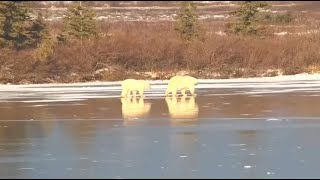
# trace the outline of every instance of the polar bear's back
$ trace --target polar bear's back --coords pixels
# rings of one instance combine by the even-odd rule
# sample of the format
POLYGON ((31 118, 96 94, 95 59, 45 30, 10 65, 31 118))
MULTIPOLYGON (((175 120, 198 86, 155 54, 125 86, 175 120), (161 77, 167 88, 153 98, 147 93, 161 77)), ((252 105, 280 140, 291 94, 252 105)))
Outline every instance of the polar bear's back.
POLYGON ((169 82, 173 82, 178 81, 184 78, 184 76, 178 75, 176 76, 174 76, 170 78, 169 82))
POLYGON ((127 87, 135 84, 137 80, 133 79, 127 79, 123 81, 122 80, 121 86, 123 87, 127 87))
POLYGON ((197 83, 198 80, 194 77, 190 76, 186 76, 186 79, 193 82, 194 84, 198 84, 197 83))
POLYGON ((137 82, 137 80, 133 79, 127 79, 123 81, 122 81, 121 85, 123 86, 127 86, 136 84, 137 82))
POLYGON ((186 76, 179 75, 172 77, 169 81, 169 85, 177 85, 179 86, 189 84, 197 84, 197 79, 191 76, 186 76))
POLYGON ((143 87, 144 89, 148 89, 150 88, 150 84, 147 81, 143 80, 129 79, 125 79, 127 80, 122 81, 121 85, 123 89, 124 88, 135 89, 143 87))

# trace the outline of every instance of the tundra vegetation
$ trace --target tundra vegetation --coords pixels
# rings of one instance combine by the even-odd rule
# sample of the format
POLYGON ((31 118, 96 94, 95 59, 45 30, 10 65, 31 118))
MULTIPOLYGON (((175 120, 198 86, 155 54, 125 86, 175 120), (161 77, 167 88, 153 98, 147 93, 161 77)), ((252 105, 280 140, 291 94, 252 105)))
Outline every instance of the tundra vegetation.
POLYGON ((304 35, 294 35, 278 36, 274 34, 278 27, 298 27, 303 26, 320 28, 315 18, 297 13, 286 12, 273 13, 267 9, 273 6, 265 2, 242 1, 230 11, 230 16, 219 25, 208 20, 199 19, 200 11, 196 2, 173 2, 180 5, 175 21, 143 22, 119 22, 97 21, 96 16, 96 9, 92 8, 93 3, 75 1, 68 5, 68 9, 64 21, 46 21, 44 17, 47 10, 37 8, 32 5, 36 2, 18 1, 0 1, 0 83, 6 84, 45 83, 57 82, 64 83, 95 81, 107 81, 122 80, 130 78, 138 79, 168 79, 180 71, 185 71, 188 75, 198 78, 223 78, 269 76, 274 76, 280 74, 293 74, 305 72, 319 72, 320 55, 318 45, 320 41, 320 34, 312 33, 304 35), (220 34, 216 34, 216 30, 221 30, 220 34))

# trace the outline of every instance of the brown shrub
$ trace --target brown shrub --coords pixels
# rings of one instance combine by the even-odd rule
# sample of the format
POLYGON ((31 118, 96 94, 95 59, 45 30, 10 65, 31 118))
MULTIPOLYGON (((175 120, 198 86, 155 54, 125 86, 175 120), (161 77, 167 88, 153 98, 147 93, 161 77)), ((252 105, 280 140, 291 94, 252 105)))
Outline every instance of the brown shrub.
MULTIPOLYGON (((183 70, 198 72, 199 77, 214 77, 207 74, 220 73, 220 78, 237 77, 247 77, 258 76, 269 69, 283 69, 285 74, 293 74, 302 72, 310 66, 318 66, 320 62, 320 53, 318 46, 320 39, 320 35, 291 36, 279 37, 273 36, 262 38, 243 38, 236 36, 221 36, 214 34, 207 34, 205 40, 188 43, 181 41, 174 30, 171 22, 159 22, 155 23, 120 23, 106 24, 99 26, 102 35, 98 39, 91 40, 68 42, 67 44, 56 47, 52 56, 45 61, 39 62, 34 59, 31 51, 22 51, 18 53, 10 50, 0 49, 1 82, 19 83, 26 79, 30 82, 78 82, 98 80, 122 80, 129 77, 146 78, 131 72, 157 72, 161 71, 173 73, 183 70), (96 72, 104 68, 103 74, 96 72)), ((59 31, 59 23, 51 25, 56 28, 52 30, 53 34, 59 31)), ((269 72, 268 76, 275 75, 269 72)), ((155 78, 165 78, 165 76, 155 78)))

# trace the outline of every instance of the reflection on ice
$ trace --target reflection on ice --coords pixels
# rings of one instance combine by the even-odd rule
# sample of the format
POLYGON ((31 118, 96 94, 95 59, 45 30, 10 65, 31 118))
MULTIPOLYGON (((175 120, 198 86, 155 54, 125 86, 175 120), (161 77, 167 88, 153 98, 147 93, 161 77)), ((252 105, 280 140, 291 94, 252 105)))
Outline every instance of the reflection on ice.
POLYGON ((122 110, 122 116, 124 120, 126 125, 130 124, 130 121, 135 121, 135 119, 147 117, 149 113, 151 108, 151 104, 149 103, 145 103, 143 97, 139 97, 133 98, 127 97, 129 98, 121 98, 122 110))
POLYGON ((182 124, 187 123, 191 123, 196 121, 198 117, 199 108, 195 100, 195 97, 191 96, 189 97, 166 97, 165 100, 167 104, 170 116, 173 124, 177 124, 182 123, 182 124))

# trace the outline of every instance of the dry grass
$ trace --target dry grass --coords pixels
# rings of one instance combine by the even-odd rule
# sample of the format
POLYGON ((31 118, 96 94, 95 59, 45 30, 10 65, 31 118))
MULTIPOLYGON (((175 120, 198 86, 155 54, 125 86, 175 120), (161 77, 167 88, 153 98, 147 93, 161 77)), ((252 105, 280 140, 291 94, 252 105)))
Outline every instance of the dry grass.
MULTIPOLYGON (((267 76, 277 75, 275 70, 282 69, 284 74, 292 74, 304 72, 319 72, 320 54, 318 47, 320 40, 320 35, 288 36, 283 37, 271 36, 263 38, 256 38, 231 36, 220 36, 213 33, 205 35, 205 41, 196 41, 192 43, 186 43, 181 41, 174 30, 172 22, 152 23, 127 23, 99 24, 99 30, 103 36, 93 40, 71 42, 65 45, 59 45, 54 51, 54 56, 42 62, 35 61, 30 50, 17 53, 9 50, 0 50, 0 60, 1 70, 0 83, 33 83, 56 82, 81 82, 97 80, 122 80, 129 77, 162 79, 168 77, 163 75, 156 77, 145 75, 139 75, 134 72, 167 72, 167 74, 185 70, 199 78, 210 78, 249 77, 262 75, 267 76)), ((53 35, 61 31, 61 24, 57 23, 50 24, 53 35)))

